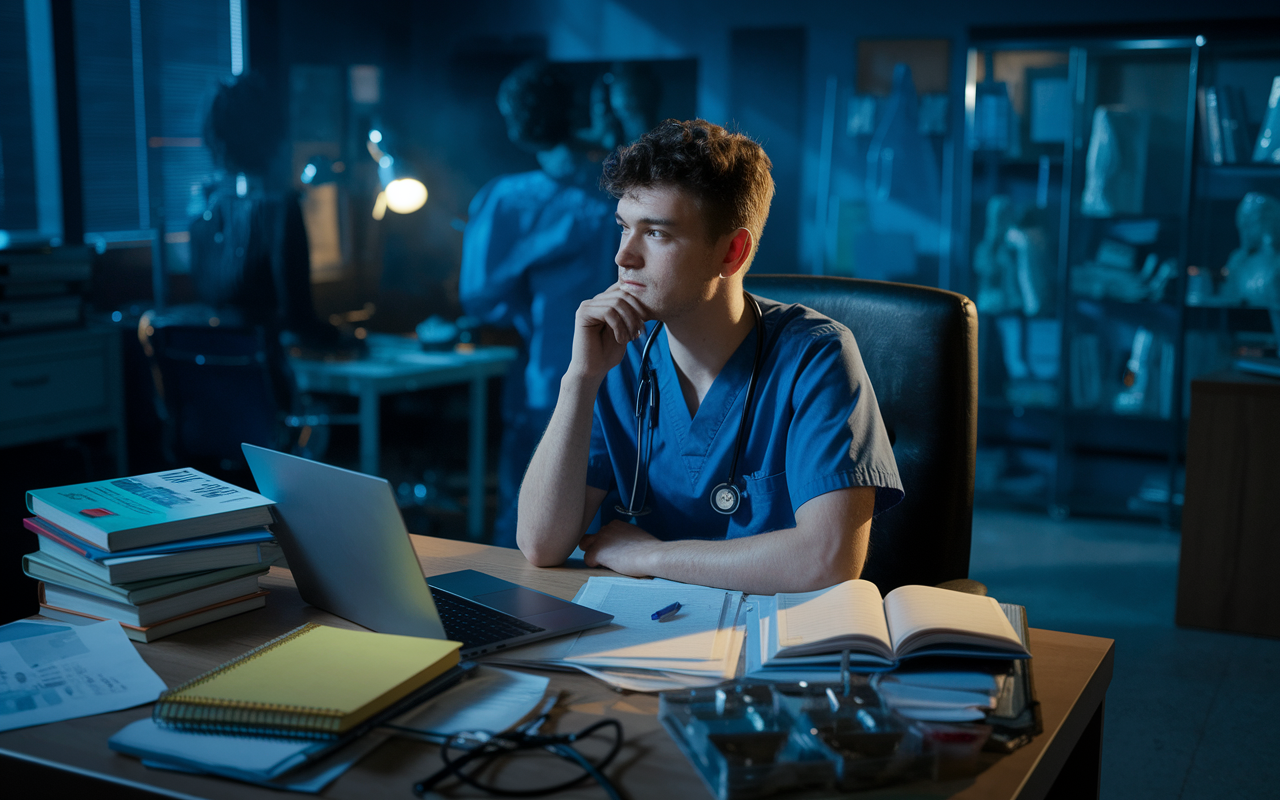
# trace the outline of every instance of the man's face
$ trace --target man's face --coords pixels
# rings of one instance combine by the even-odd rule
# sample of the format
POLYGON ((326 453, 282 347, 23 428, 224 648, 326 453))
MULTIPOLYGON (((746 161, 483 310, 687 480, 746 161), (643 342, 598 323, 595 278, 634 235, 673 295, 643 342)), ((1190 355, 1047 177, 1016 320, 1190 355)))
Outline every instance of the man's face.
POLYGON ((619 200, 616 218, 622 229, 621 242, 615 260, 619 268, 619 279, 624 289, 634 295, 652 311, 654 318, 669 323, 693 311, 713 296, 726 245, 709 240, 703 216, 692 196, 675 186, 660 185, 630 191, 619 200))

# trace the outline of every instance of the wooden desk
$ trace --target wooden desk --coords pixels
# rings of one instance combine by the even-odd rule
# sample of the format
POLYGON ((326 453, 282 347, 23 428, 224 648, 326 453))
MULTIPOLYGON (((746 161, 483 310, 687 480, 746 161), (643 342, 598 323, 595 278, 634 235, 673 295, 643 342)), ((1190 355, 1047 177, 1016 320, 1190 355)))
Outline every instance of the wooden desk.
POLYGON ((384 334, 370 334, 368 357, 350 361, 329 361, 294 359, 290 363, 299 389, 305 392, 345 394, 359 398, 360 471, 372 475, 380 475, 380 400, 382 396, 460 383, 470 383, 469 421, 468 534, 475 541, 483 536, 487 401, 487 379, 504 374, 517 355, 516 349, 509 347, 484 347, 465 354, 453 351, 423 352, 416 339, 384 334))
MULTIPOLYGON (((944 782, 918 783, 858 794, 863 798, 1044 798, 1052 787, 1055 797, 1085 798, 1097 796, 1104 695, 1113 671, 1112 640, 1032 629, 1031 643, 1045 732, 1029 745, 1008 756, 984 755, 989 767, 975 777, 944 782)), ((150 706, 0 734, 0 762, 9 785, 36 785, 52 796, 102 796, 102 781, 179 797, 281 799, 280 793, 221 779, 150 770, 135 759, 109 751, 105 742, 116 730, 151 713, 150 706)), ((558 721, 559 730, 576 730, 606 714, 621 719, 627 743, 609 772, 632 800, 659 796, 709 798, 700 778, 656 719, 657 696, 619 693, 583 675, 552 672, 552 686, 566 691, 567 712, 558 721)), ((266 608, 137 647, 152 667, 172 686, 309 620, 351 628, 355 626, 302 603, 287 571, 275 569, 261 583, 272 590, 266 608)), ((569 599, 590 574, 611 574, 604 570, 532 567, 515 550, 415 536, 413 541, 427 575, 474 567, 569 599)), ((439 768, 435 747, 406 739, 391 739, 332 784, 322 796, 338 798, 411 797, 410 785, 439 768)), ((600 788, 588 784, 565 796, 599 799, 600 788)), ((531 763, 510 759, 513 780, 531 763)))

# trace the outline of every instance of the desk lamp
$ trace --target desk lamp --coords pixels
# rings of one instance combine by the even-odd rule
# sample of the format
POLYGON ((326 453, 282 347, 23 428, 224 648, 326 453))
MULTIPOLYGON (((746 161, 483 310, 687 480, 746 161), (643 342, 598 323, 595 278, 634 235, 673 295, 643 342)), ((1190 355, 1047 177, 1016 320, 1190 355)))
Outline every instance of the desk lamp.
POLYGON ((379 129, 374 128, 369 131, 366 143, 367 148, 370 154, 378 164, 378 175, 383 187, 375 202, 373 216, 375 220, 381 220, 388 209, 398 214, 409 214, 422 208, 428 197, 428 192, 424 184, 401 166, 394 157, 384 150, 384 135, 379 129))
MULTIPOLYGON (((372 215, 375 220, 382 220, 387 210, 401 214, 413 213, 423 207, 428 198, 427 188, 383 148, 384 138, 380 130, 374 128, 369 131, 366 146, 371 156, 378 165, 378 175, 382 188, 376 199, 372 215)), ((345 171, 344 165, 321 154, 311 158, 301 171, 300 179, 303 184, 314 186, 339 180, 339 173, 345 171)))

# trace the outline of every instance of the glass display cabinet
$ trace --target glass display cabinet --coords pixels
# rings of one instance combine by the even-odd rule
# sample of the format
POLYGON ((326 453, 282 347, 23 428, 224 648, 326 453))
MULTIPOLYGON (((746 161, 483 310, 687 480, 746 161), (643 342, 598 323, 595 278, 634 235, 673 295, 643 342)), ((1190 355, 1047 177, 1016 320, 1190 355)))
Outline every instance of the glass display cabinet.
POLYGON ((974 34, 969 52, 965 102, 966 130, 960 160, 961 218, 956 260, 981 316, 978 498, 1046 508, 1056 517, 1081 512, 1152 517, 1174 526, 1180 520, 1190 380, 1230 365, 1240 356, 1275 356, 1280 319, 1280 39, 1258 25, 1169 38, 1060 38, 974 34))
POLYGON ((980 315, 980 403, 977 496, 1047 508, 1055 518, 1077 513, 1149 516, 1173 523, 1181 497, 1183 302, 1192 198, 1197 65, 1201 49, 1194 38, 1067 41, 975 40, 969 54, 961 193, 964 274, 980 315))

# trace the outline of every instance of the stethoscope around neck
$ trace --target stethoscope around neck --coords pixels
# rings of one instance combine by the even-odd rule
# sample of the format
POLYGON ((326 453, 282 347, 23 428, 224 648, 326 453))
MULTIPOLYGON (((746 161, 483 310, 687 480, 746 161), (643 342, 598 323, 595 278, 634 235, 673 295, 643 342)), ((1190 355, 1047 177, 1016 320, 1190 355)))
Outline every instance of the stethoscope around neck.
MULTIPOLYGON (((615 506, 616 511, 633 518, 649 514, 653 510, 647 505, 642 505, 647 494, 647 473, 652 453, 652 439, 658 423, 659 393, 655 372, 650 362, 650 352, 664 324, 658 321, 647 339, 642 351, 635 408, 637 452, 635 472, 629 503, 625 506, 620 503, 615 506)), ((756 299, 749 294, 743 293, 755 316, 756 343, 754 361, 727 479, 713 488, 709 498, 712 508, 719 513, 729 515, 735 513, 741 503, 741 493, 735 484, 739 458, 746 441, 755 388, 762 361, 764 335, 761 310, 756 299)))

